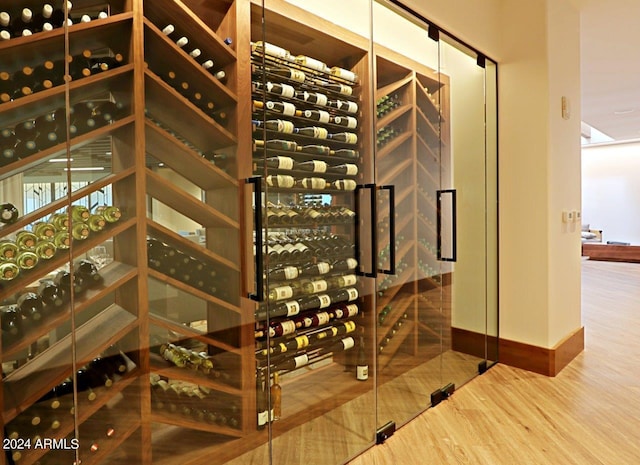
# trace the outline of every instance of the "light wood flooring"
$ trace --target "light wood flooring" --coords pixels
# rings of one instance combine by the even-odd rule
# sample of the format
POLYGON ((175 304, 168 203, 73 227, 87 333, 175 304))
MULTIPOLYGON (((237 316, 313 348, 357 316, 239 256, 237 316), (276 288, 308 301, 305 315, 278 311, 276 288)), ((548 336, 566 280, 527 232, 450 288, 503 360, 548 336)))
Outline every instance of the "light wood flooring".
POLYGON ((470 382, 448 400, 424 413, 403 427, 383 445, 371 448, 350 462, 350 465, 420 465, 425 464, 530 465, 632 465, 640 463, 640 264, 585 261, 583 265, 582 315, 586 334, 585 350, 556 377, 551 378, 501 365, 496 366, 470 382))

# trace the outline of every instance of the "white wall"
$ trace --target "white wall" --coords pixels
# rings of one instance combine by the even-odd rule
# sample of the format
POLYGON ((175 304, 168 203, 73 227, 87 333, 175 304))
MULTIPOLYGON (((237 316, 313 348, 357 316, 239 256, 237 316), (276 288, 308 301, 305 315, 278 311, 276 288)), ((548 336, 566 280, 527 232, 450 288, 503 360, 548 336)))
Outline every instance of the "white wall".
POLYGON ((593 229, 603 229, 603 241, 609 240, 629 242, 635 245, 640 245, 640 143, 625 144, 582 148, 582 174, 583 178, 582 205, 583 223, 589 223, 593 229))

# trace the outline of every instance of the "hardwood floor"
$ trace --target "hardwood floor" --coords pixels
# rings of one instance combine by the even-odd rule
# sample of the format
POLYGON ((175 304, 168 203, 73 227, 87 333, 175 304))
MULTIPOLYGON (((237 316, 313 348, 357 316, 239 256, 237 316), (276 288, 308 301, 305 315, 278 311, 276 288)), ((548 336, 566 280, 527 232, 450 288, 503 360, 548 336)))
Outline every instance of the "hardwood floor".
POLYGON ((640 264, 585 261, 583 265, 582 315, 586 333, 585 350, 554 379, 502 365, 498 365, 468 383, 448 400, 421 415, 402 428, 383 445, 372 448, 350 462, 351 465, 471 464, 476 465, 524 464, 539 465, 630 465, 640 463, 640 264))

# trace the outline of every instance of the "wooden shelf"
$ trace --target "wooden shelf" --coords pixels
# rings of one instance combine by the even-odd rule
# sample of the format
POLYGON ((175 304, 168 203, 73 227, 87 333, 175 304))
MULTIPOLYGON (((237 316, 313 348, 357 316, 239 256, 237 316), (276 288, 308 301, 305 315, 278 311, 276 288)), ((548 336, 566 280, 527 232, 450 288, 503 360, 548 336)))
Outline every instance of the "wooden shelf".
MULTIPOLYGON (((74 297, 74 309, 76 313, 80 313, 91 305, 133 278, 137 275, 137 269, 127 264, 117 262, 113 262, 100 270, 100 274, 103 278, 103 282, 100 288, 94 289, 89 289, 82 294, 74 297)), ((13 357, 36 341, 40 338, 56 328, 70 318, 70 308, 68 304, 65 307, 49 317, 45 317, 37 327, 27 330, 20 341, 7 347, 2 349, 2 362, 13 360, 13 357)))
POLYGON ((220 37, 191 10, 180 0, 169 1, 165 0, 155 0, 145 3, 145 16, 160 30, 169 24, 177 25, 177 30, 188 34, 190 48, 200 48, 205 56, 210 58, 221 67, 234 63, 237 58, 235 51, 224 42, 224 38, 220 37))
POLYGON ((398 148, 407 141, 410 140, 413 135, 413 132, 406 131, 381 148, 376 149, 376 159, 381 160, 398 148))
MULTIPOLYGON (((18 276, 3 286, 3 294, 8 296, 20 291, 38 279, 61 267, 68 262, 69 254, 60 252, 56 254, 52 259, 39 261, 37 266, 33 269, 21 272, 18 276)), ((73 240, 72 244, 74 256, 77 257, 84 254, 97 245, 99 245, 109 238, 118 234, 135 225, 135 218, 127 221, 122 221, 98 233, 92 232, 90 236, 86 239, 81 241, 73 240)))
POLYGON ((174 184, 148 169, 145 169, 148 194, 157 200, 186 216, 205 227, 211 227, 239 229, 239 223, 222 214, 212 207, 198 200, 180 189, 175 187, 174 184))
POLYGON ((150 312, 149 318, 149 322, 154 325, 161 327, 173 332, 181 334, 190 339, 196 339, 206 344, 222 349, 227 352, 238 355, 242 354, 240 350, 230 345, 212 338, 208 334, 190 327, 180 324, 172 320, 150 312))
POLYGON ((238 181, 195 152, 149 120, 146 120, 145 132, 146 151, 163 163, 204 190, 212 190, 238 186, 238 181))
POLYGON ((245 435, 241 430, 228 427, 221 426, 195 421, 186 417, 161 411, 153 411, 150 416, 150 420, 154 422, 163 423, 189 429, 193 429, 206 432, 220 434, 232 437, 242 437, 245 435))
POLYGON ((416 86, 416 92, 418 107, 424 113, 427 120, 432 124, 436 124, 439 120, 441 125, 443 121, 442 116, 439 111, 429 97, 423 86, 418 83, 417 82, 416 86))
POLYGON ((384 171, 384 173, 378 176, 379 180, 379 184, 383 185, 388 184, 394 184, 392 181, 398 176, 410 168, 413 164, 413 158, 408 158, 403 161, 398 163, 396 162, 392 168, 384 171))
POLYGON ((3 415, 5 424, 20 412, 40 398, 54 386, 62 382, 71 373, 72 359, 72 337, 75 341, 76 364, 81 366, 103 350, 118 340, 138 324, 136 317, 123 308, 116 304, 112 304, 76 330, 75 335, 69 334, 54 344, 27 364, 9 374, 4 380, 5 391, 11 395, 4 397, 4 410, 3 415))
POLYGON ((170 364, 159 357, 152 354, 150 364, 151 371, 172 380, 176 379, 188 382, 209 388, 216 391, 221 392, 240 397, 242 394, 242 390, 223 383, 217 382, 212 378, 200 373, 184 368, 180 368, 170 364))
MULTIPOLYGON (((225 108, 237 104, 237 96, 205 69, 194 59, 161 32, 159 28, 149 21, 145 19, 145 58, 151 70, 159 76, 165 75, 170 71, 175 71, 177 79, 189 82, 191 92, 201 92, 204 98, 210 99, 215 104, 216 109, 225 108)), ((192 30, 189 30, 190 49, 195 48, 195 44, 191 44, 192 39, 198 39, 198 36, 194 35, 192 30)), ((217 71, 221 65, 216 57, 212 57, 217 71)), ((172 3, 166 1, 163 3, 172 3)))
POLYGON ((380 129, 388 125, 408 112, 414 107, 409 104, 405 104, 398 107, 377 120, 376 125, 376 129, 380 129))
POLYGON ((215 150, 237 144, 237 139, 233 134, 221 126, 176 91, 150 70, 145 69, 145 86, 146 106, 153 118, 157 119, 183 136, 201 150, 215 150))
POLYGON ((202 299, 238 313, 241 312, 239 308, 217 297, 199 290, 170 277, 153 269, 148 269, 149 276, 164 283, 172 286, 178 289, 191 294, 202 299))
POLYGON ((202 246, 199 246, 173 231, 150 219, 147 219, 147 230, 151 236, 175 246, 180 250, 190 255, 203 260, 207 262, 211 261, 217 264, 223 265, 233 271, 240 272, 240 268, 237 263, 231 261, 202 246))
MULTIPOLYGON (((405 76, 380 88, 376 89, 375 99, 377 100, 385 96, 392 94, 413 81, 413 74, 410 72, 405 76)), ((404 68, 401 72, 407 72, 404 68)))

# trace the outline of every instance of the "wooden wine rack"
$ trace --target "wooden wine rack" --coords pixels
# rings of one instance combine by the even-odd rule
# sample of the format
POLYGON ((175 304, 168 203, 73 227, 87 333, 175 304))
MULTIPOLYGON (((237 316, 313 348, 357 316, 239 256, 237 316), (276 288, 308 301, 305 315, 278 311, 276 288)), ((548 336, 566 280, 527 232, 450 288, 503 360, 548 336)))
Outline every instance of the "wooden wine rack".
MULTIPOLYGON (((109 188, 123 219, 70 248, 0 287, 2 300, 33 287, 36 282, 100 245, 112 244, 114 261, 101 269, 103 284, 73 299, 67 307, 25 331, 20 341, 0 347, 0 359, 13 369, 3 380, 0 398, 3 426, 27 412, 48 391, 115 343, 136 365, 110 389, 96 389, 97 401, 79 400, 74 415, 64 418, 59 429, 41 433, 59 440, 78 434, 82 463, 199 464, 222 463, 268 442, 267 432, 256 430, 254 303, 245 298, 253 289, 252 215, 251 198, 243 180, 253 174, 250 40, 261 40, 261 2, 244 0, 112 0, 108 18, 0 42, 0 62, 10 71, 46 59, 62 59, 67 48, 73 56, 85 49, 110 49, 125 55, 123 66, 0 104, 1 128, 86 99, 111 97, 126 103, 127 113, 114 122, 0 167, 0 182, 19 179, 61 157, 72 158, 97 140, 110 138, 110 171, 0 228, 1 240, 52 214, 109 188), (203 386, 238 404, 238 427, 205 423, 154 408, 149 380, 150 373, 203 386), (148 266, 147 247, 148 236, 212 265, 227 278, 226 294, 210 294, 148 266), (149 351, 153 335, 169 341, 196 341, 224 365, 228 379, 224 382, 170 364, 149 351), (161 31, 171 23, 229 76, 223 85, 161 31), (221 125, 166 81, 170 70, 228 114, 228 124, 221 125), (224 169, 204 159, 199 151, 224 152, 232 162, 224 169), (101 437, 107 416, 117 435, 107 440, 101 437), (179 229, 201 229, 200 237, 181 235, 179 229), (100 436, 100 447, 91 452, 88 445, 100 436), (39 352, 28 355, 42 341, 39 352), (185 323, 205 321, 196 327, 185 323)), ((418 261, 433 263, 431 244, 435 241, 435 201, 417 189, 428 184, 431 193, 449 169, 448 128, 448 81, 422 65, 378 46, 373 58, 366 39, 279 0, 273 0, 264 14, 269 27, 268 42, 355 71, 360 77, 358 128, 359 182, 396 185, 396 229, 406 239, 396 252, 397 260, 408 264, 390 283, 374 310, 371 283, 360 286, 362 321, 371 372, 376 359, 373 355, 386 331, 404 317, 405 324, 377 359, 379 374, 394 370, 392 360, 397 351, 419 354, 419 334, 435 332, 425 321, 440 314, 436 304, 425 307, 416 295, 438 293, 443 282, 417 269, 418 261), (376 122, 371 98, 393 93, 400 93, 403 104, 376 122), (394 124, 403 129, 393 141, 376 151, 369 129, 394 124), (387 304, 394 308, 376 332, 376 315, 387 304), (440 112, 424 91, 425 85, 440 100, 440 112), (375 66, 379 86, 372 92, 371 60, 375 66)), ((283 420, 272 423, 277 437, 372 390, 373 378, 354 387, 352 374, 343 372, 347 361, 336 356, 337 361, 320 372, 291 380, 289 389, 320 390, 314 403, 290 400, 286 405, 283 420)), ((20 465, 72 463, 76 452, 39 450, 24 451, 20 465)), ((73 10, 99 8, 104 2, 96 0, 74 0, 73 10)), ((389 214, 389 205, 379 208, 378 218, 389 214)), ((24 6, 38 6, 36 0, 23 0, 24 6)), ((393 245, 380 236, 380 246, 393 245)), ((1 455, 0 464, 8 463, 7 456, 1 455)))

